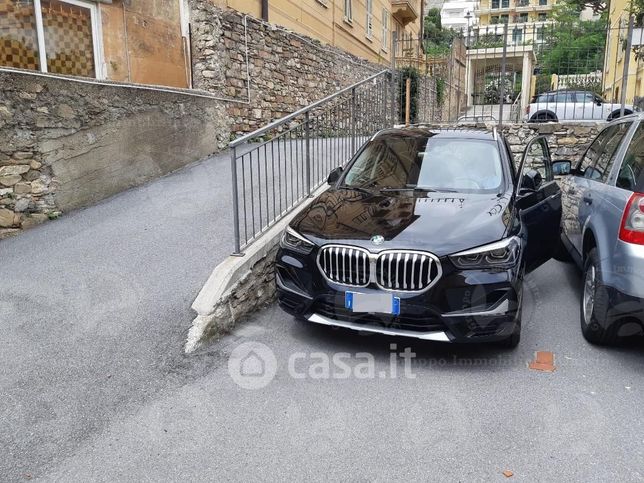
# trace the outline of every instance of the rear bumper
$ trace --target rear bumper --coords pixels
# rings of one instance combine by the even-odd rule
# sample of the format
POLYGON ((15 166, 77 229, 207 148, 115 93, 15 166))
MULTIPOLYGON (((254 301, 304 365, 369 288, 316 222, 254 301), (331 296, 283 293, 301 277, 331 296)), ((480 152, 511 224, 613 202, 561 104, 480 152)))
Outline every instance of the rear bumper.
POLYGON ((521 292, 522 280, 518 269, 503 271, 458 271, 443 263, 444 272, 442 278, 429 291, 419 294, 396 292, 391 294, 400 298, 400 315, 394 315, 353 312, 345 307, 345 291, 366 293, 381 292, 376 288, 367 287, 358 289, 330 283, 321 276, 316 268, 307 270, 305 259, 296 264, 292 252, 285 255, 278 253, 276 268, 276 279, 278 302, 283 310, 302 320, 317 324, 340 327, 363 332, 445 342, 490 342, 506 339, 515 332, 520 322, 521 292))
POLYGON ((611 323, 629 319, 637 322, 644 327, 644 299, 626 294, 615 288, 608 286, 606 288, 608 295, 608 310, 607 314, 608 322, 611 323))

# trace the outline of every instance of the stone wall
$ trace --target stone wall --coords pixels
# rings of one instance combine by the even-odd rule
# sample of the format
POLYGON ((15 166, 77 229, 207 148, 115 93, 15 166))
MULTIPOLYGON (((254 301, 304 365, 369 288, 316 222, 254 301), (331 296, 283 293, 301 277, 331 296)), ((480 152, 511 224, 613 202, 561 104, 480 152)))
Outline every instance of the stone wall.
POLYGON ((23 229, 57 216, 62 212, 84 206, 182 167, 222 148, 229 139, 228 121, 223 104, 211 98, 118 85, 85 83, 24 73, 0 71, 0 218, 0 238, 15 234, 23 229))
POLYGON ((505 125, 503 130, 512 151, 515 155, 515 159, 519 160, 528 142, 537 135, 546 135, 553 159, 564 159, 571 160, 574 164, 580 157, 600 130, 607 123, 603 122, 584 122, 582 123, 521 123, 505 125))
POLYGON ((244 102, 229 103, 228 111, 233 123, 231 130, 235 135, 250 132, 274 120, 291 113, 344 87, 364 79, 387 67, 370 63, 330 46, 324 46, 315 40, 288 32, 281 28, 266 24, 252 17, 245 17, 236 11, 217 7, 208 0, 190 0, 191 12, 193 80, 193 86, 230 99, 244 102), (248 101, 248 76, 250 76, 250 103, 243 103, 248 101), (248 46, 248 72, 246 61, 246 41, 248 46))

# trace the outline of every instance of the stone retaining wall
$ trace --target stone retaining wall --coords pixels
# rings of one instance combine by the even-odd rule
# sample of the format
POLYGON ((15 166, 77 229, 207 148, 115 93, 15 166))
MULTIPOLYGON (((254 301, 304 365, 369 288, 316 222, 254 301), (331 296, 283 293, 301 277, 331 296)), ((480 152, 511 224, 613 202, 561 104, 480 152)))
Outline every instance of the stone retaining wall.
POLYGON ((250 76, 250 103, 231 103, 227 109, 232 121, 231 132, 237 135, 255 130, 270 122, 293 112, 342 88, 364 79, 387 67, 383 65, 373 64, 331 46, 322 45, 319 41, 286 31, 282 28, 267 24, 250 16, 246 17, 233 9, 222 9, 214 5, 208 0, 191 0, 193 86, 197 88, 240 101, 248 101, 248 76, 250 76), (248 49, 248 71, 246 61, 246 45, 248 49))
POLYGON ((229 139, 228 120, 222 103, 210 98, 117 85, 84 83, 30 74, 0 71, 0 218, 0 239, 17 233, 21 230, 58 216, 61 212, 91 204, 124 190, 173 171, 223 148, 229 139))
POLYGON ((578 160, 590 143, 606 123, 602 122, 583 123, 560 123, 528 124, 522 123, 505 125, 503 131, 517 160, 521 158, 518 155, 522 154, 528 142, 537 135, 546 135, 553 159, 568 159, 574 163, 578 160))

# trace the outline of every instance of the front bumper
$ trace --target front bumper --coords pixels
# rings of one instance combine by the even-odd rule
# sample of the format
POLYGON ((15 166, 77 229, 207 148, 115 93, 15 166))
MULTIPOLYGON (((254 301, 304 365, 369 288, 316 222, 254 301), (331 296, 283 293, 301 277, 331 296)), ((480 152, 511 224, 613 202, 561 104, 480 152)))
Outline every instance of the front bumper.
POLYGON ((311 323, 340 327, 365 332, 447 342, 488 342, 506 339, 516 331, 520 322, 522 271, 519 266, 508 270, 470 270, 464 271, 456 269, 447 258, 441 259, 443 274, 436 284, 427 291, 419 294, 402 291, 391 292, 393 296, 400 297, 400 315, 395 315, 353 312, 345 307, 345 292, 382 293, 381 289, 373 287, 356 288, 334 283, 324 278, 315 263, 315 255, 302 255, 280 248, 276 261, 276 283, 279 304, 286 312, 311 323))

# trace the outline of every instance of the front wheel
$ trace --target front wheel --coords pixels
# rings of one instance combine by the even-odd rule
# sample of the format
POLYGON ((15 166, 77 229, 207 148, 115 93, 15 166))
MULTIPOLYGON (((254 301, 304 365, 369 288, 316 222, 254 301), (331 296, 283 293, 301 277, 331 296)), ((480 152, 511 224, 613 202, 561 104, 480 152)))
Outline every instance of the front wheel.
POLYGON ((610 323, 608 317, 608 293, 602 279, 601 269, 597 250, 594 247, 588 254, 584 263, 582 292, 580 312, 582 333, 585 339, 592 344, 605 345, 609 345, 615 343, 617 339, 617 327, 615 323, 610 323))
POLYGON ((546 112, 541 112, 543 113, 538 113, 533 116, 529 121, 530 122, 536 123, 553 122, 557 122, 557 118, 554 114, 546 112))

